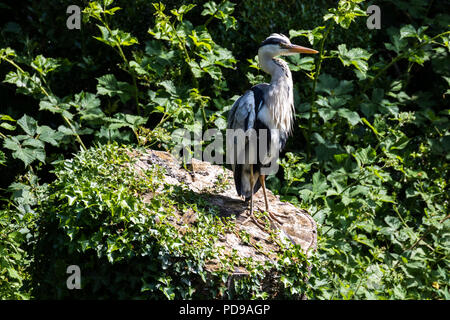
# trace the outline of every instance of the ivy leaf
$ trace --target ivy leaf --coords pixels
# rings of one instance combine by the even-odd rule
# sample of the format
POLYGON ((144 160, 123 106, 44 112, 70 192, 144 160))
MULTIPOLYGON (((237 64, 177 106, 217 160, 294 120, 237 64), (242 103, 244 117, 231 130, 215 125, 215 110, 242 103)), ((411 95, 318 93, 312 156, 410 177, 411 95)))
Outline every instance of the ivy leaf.
POLYGON ((110 124, 111 123, 108 127, 110 129, 118 129, 124 127, 128 127, 136 130, 138 127, 143 125, 147 122, 148 118, 146 117, 137 116, 128 114, 119 113, 114 115, 114 117, 109 119, 110 124))
POLYGON ((355 48, 348 50, 345 43, 338 46, 338 51, 337 51, 339 59, 340 59, 344 66, 348 66, 352 65, 364 75, 365 75, 368 69, 368 65, 367 60, 370 58, 371 54, 365 50, 361 48, 355 48))
POLYGON ((80 115, 80 119, 87 121, 91 121, 100 120, 106 117, 106 116, 100 106, 101 103, 96 94, 81 92, 75 95, 75 100, 70 104, 77 108, 80 115))
POLYGON ((318 109, 319 116, 326 122, 330 120, 336 115, 337 111, 332 109, 332 108, 327 107, 323 107, 318 109))
POLYGON ((409 61, 416 63, 422 66, 423 66, 423 63, 429 60, 430 56, 425 50, 420 49, 415 51, 413 55, 412 53, 408 58, 409 61))
POLYGON ((317 93, 318 92, 324 92, 329 94, 330 95, 332 94, 332 90, 338 86, 339 82, 337 79, 330 75, 325 73, 324 73, 319 76, 318 81, 316 88, 317 93))
POLYGON ((16 137, 12 136, 11 137, 7 137, 4 141, 3 147, 11 150, 15 150, 19 147, 16 146, 20 146, 20 142, 16 137))
POLYGON ((45 145, 43 142, 38 139, 32 138, 28 138, 22 142, 22 146, 27 147, 29 147, 39 149, 43 149, 45 145))
POLYGON ((401 221, 396 217, 390 216, 386 216, 384 220, 393 230, 397 230, 401 225, 401 221))
POLYGON ((53 96, 50 96, 45 98, 45 99, 40 101, 39 106, 40 106, 39 110, 44 110, 59 114, 69 119, 73 119, 73 115, 70 111, 69 113, 70 105, 70 104, 60 102, 57 98, 53 96))
POLYGON ((214 15, 218 10, 217 5, 218 4, 213 1, 209 1, 204 4, 204 9, 201 14, 202 16, 209 15, 214 15))
POLYGON ((209 15, 220 20, 225 24, 226 30, 230 29, 236 29, 236 19, 230 15, 233 13, 235 4, 229 1, 223 1, 218 5, 215 1, 210 1, 204 4, 204 9, 201 14, 203 16, 209 15))
POLYGON ((117 81, 116 77, 112 74, 107 74, 99 78, 97 78, 98 82, 97 87, 97 93, 101 95, 106 95, 110 97, 119 96, 122 103, 125 103, 133 97, 134 87, 126 82, 117 81))
POLYGON ((408 46, 408 42, 407 39, 403 39, 397 34, 393 34, 391 40, 392 38, 391 43, 385 43, 385 45, 386 49, 391 50, 399 54, 408 46))
POLYGON ((31 136, 34 136, 36 132, 38 126, 36 120, 31 117, 27 115, 23 115, 17 122, 17 123, 25 132, 26 133, 31 136))
POLYGON ((219 130, 225 130, 227 126, 227 121, 225 119, 221 118, 217 118, 214 122, 214 123, 219 130))
POLYGON ((302 36, 307 38, 311 45, 317 45, 323 37, 324 35, 323 31, 325 28, 325 26, 320 26, 318 27, 317 27, 312 30, 291 30, 289 31, 289 35, 291 39, 297 37, 302 36))
POLYGON ((129 62, 130 69, 131 68, 137 75, 141 76, 145 76, 150 74, 145 70, 146 69, 137 62, 133 60, 129 62))
POLYGON ((395 138, 397 138, 395 142, 391 148, 389 149, 394 150, 396 150, 394 149, 400 150, 404 149, 409 142, 410 140, 407 136, 402 133, 401 133, 395 138))
POLYGON ((173 81, 169 80, 166 80, 159 83, 159 85, 163 87, 168 94, 173 97, 178 97, 177 89, 174 84, 173 81))
POLYGON ((58 132, 47 126, 39 126, 37 130, 37 134, 39 135, 39 139, 42 141, 46 142, 54 146, 58 146, 59 145, 59 141, 63 138, 63 134, 60 132, 58 132))
POLYGON ((301 70, 310 71, 314 70, 315 66, 314 62, 314 58, 310 57, 306 57, 302 58, 301 59, 299 55, 295 55, 291 56, 288 56, 288 61, 290 62, 289 66, 292 72, 293 71, 297 71, 301 70))
POLYGON ((342 108, 338 110, 338 114, 342 117, 348 120, 349 123, 353 126, 354 126, 360 122, 361 120, 357 112, 351 111, 345 108, 342 108))
POLYGON ((361 0, 343 1, 342 0, 338 2, 338 8, 331 8, 327 10, 330 12, 323 17, 324 21, 331 19, 333 19, 336 24, 338 24, 345 29, 348 29, 350 25, 355 19, 358 16, 367 16, 366 12, 361 9, 358 4, 361 0))
POLYGON ((100 101, 95 94, 90 93, 80 92, 81 93, 75 95, 75 102, 79 107, 82 110, 87 110, 96 109, 100 106, 101 102, 100 101))
POLYGON ((10 131, 14 131, 16 128, 16 126, 14 126, 8 123, 4 122, 0 124, 0 128, 1 127, 5 129, 10 131))
POLYGON ((62 125, 61 124, 58 128, 58 132, 66 136, 71 136, 77 134, 72 129, 62 125))
POLYGON ((222 72, 220 68, 217 66, 211 65, 213 66, 208 66, 203 68, 203 70, 207 72, 211 77, 211 78, 215 80, 219 80, 222 76, 222 72))
POLYGON ((152 40, 146 42, 145 48, 145 52, 149 59, 145 61, 146 63, 145 67, 155 72, 159 75, 163 74, 166 67, 170 67, 172 63, 175 56, 175 51, 166 50, 163 46, 160 41, 152 40))
POLYGON ((353 82, 354 81, 342 80, 338 83, 340 84, 332 90, 332 94, 336 95, 337 96, 345 95, 353 92, 354 89, 353 82))
POLYGON ((197 62, 193 60, 190 60, 188 63, 188 64, 190 67, 191 71, 194 76, 194 77, 198 78, 202 77, 202 76, 204 72, 197 62))
POLYGON ((32 67, 37 71, 44 76, 46 76, 49 72, 53 71, 58 68, 60 64, 57 59, 50 58, 46 58, 42 55, 38 55, 31 63, 31 67, 32 67))
POLYGON ((371 146, 367 146, 369 147, 359 149, 354 153, 352 154, 357 161, 359 167, 361 167, 367 164, 372 164, 376 157, 376 151, 371 146))
POLYGON ((57 105, 57 101, 53 99, 48 100, 41 100, 39 104, 40 108, 39 110, 41 111, 44 110, 49 111, 53 113, 61 113, 61 108, 57 105))
POLYGON ((40 86, 42 81, 36 73, 32 76, 26 71, 22 72, 18 71, 11 71, 5 76, 5 80, 3 82, 12 84, 16 85, 18 93, 35 96, 42 95, 42 90, 41 92, 40 86))
MULTIPOLYGON (((1 124, 0 122, 0 127, 1 127, 7 130, 12 131, 16 129, 16 126, 14 126, 6 122, 2 122, 1 124)), ((0 114, 0 120, 3 121, 8 121, 15 122, 15 120, 8 115, 2 114, 0 114)))
POLYGON ((194 4, 191 4, 187 5, 183 5, 178 9, 174 9, 170 11, 177 19, 178 21, 182 21, 183 15, 192 10, 196 5, 194 4))
MULTIPOLYGON (((37 148, 27 147, 22 145, 18 138, 13 136, 8 136, 4 141, 4 148, 14 151, 12 153, 13 158, 21 160, 27 166, 31 164, 36 159, 42 161, 40 162, 45 162, 46 155, 44 149, 39 147, 37 148)), ((27 143, 30 146, 35 144, 28 140, 27 143)), ((33 140, 35 139, 30 139, 33 140)))
POLYGON ((400 39, 401 39, 409 37, 418 37, 418 34, 414 26, 410 25, 405 25, 407 26, 403 26, 400 30, 400 39))
POLYGON ((4 114, 0 114, 0 120, 5 121, 10 121, 15 122, 15 120, 13 118, 8 115, 4 114))
POLYGON ((116 29, 109 31, 105 26, 97 25, 101 32, 101 37, 93 37, 96 39, 112 47, 119 46, 130 46, 138 43, 138 40, 129 33, 123 31, 118 29, 116 29))
POLYGON ((12 58, 16 57, 16 54, 14 50, 8 47, 6 48, 1 48, 0 51, 0 60, 7 58, 12 58))
POLYGON ((317 195, 324 193, 327 189, 328 187, 326 179, 326 177, 320 173, 320 171, 319 171, 315 173, 314 173, 312 181, 313 185, 312 191, 317 195))

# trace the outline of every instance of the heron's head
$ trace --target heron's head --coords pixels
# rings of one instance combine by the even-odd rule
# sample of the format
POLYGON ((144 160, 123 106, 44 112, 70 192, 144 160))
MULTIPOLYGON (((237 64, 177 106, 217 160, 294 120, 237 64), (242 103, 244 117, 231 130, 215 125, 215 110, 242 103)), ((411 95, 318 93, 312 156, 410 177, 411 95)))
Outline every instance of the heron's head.
POLYGON ((318 51, 305 47, 293 44, 290 41, 285 35, 281 34, 273 33, 262 42, 260 46, 258 51, 258 55, 268 55, 272 57, 283 55, 285 56, 290 55, 301 53, 314 54, 318 53, 318 51))

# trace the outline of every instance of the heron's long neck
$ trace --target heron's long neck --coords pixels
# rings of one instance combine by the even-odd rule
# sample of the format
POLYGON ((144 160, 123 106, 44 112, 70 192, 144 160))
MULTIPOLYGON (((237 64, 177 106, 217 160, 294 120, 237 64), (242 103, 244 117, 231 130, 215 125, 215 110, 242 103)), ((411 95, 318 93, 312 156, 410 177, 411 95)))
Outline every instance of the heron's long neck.
POLYGON ((275 123, 276 127, 283 130, 287 133, 291 132, 293 125, 294 108, 292 75, 286 62, 280 59, 264 56, 260 57, 260 64, 262 69, 267 73, 271 75, 271 81, 269 89, 266 94, 265 98, 267 106, 271 110, 273 122, 275 123))
POLYGON ((267 55, 260 55, 260 63, 261 67, 266 73, 270 74, 272 78, 271 80, 271 84, 275 84, 280 81, 290 81, 292 84, 292 78, 291 73, 288 66, 286 62, 282 60, 277 58, 273 58, 267 55))

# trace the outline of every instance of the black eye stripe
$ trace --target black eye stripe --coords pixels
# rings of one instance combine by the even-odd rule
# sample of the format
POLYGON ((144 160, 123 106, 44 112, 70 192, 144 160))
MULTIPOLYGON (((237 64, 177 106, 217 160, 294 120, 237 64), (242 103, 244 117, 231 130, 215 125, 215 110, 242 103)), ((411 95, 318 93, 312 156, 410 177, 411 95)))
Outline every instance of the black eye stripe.
POLYGON ((277 38, 268 38, 261 43, 259 47, 261 47, 265 45, 275 45, 279 44, 281 47, 285 47, 287 45, 283 39, 277 38))
POLYGON ((260 47, 265 45, 276 44, 281 44, 283 41, 281 39, 277 38, 269 38, 267 39, 261 43, 260 47))

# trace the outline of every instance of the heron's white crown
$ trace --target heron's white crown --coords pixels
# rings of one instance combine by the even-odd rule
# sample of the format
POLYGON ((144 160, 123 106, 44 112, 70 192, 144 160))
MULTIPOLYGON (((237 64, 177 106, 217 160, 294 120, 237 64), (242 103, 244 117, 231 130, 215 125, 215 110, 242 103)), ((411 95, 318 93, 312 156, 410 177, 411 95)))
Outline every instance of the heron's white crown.
POLYGON ((265 56, 272 58, 278 56, 285 55, 290 55, 297 54, 292 52, 287 48, 282 45, 287 46, 291 45, 289 38, 282 34, 273 33, 263 41, 259 47, 258 54, 260 57, 265 56))

